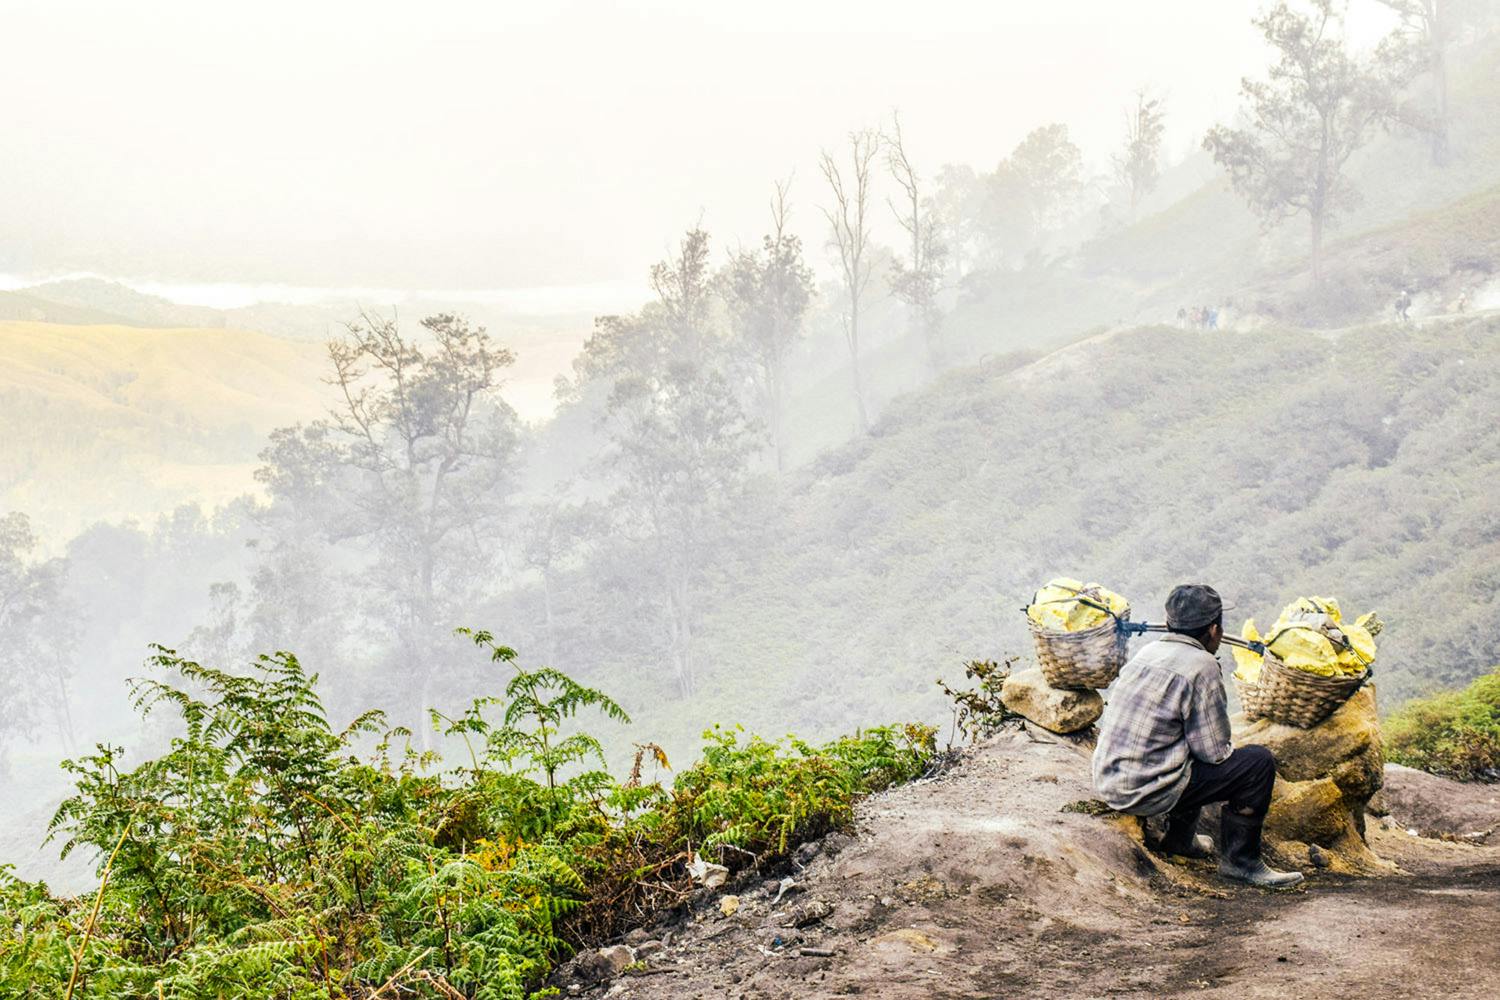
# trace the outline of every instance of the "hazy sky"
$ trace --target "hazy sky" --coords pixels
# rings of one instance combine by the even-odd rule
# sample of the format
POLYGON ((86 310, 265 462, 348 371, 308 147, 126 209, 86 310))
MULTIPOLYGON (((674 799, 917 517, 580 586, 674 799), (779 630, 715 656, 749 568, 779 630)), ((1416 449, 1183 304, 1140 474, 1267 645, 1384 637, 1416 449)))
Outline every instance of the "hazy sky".
POLYGON ((682 230, 701 219, 722 243, 757 237, 772 180, 795 172, 793 199, 802 231, 818 234, 816 151, 899 108, 919 166, 961 161, 988 168, 1038 123, 1065 121, 1088 157, 1103 168, 1131 88, 1148 83, 1165 93, 1171 117, 1168 146, 1180 155, 1213 119, 1233 112, 1238 78, 1265 65, 1263 43, 1247 20, 1263 4, 1212 0, 1051 0, 1045 3, 864 0, 517 2, 270 0, 232 4, 207 0, 0 0, 0 90, 5 102, 5 155, 0 158, 0 273, 39 274, 84 270, 161 282, 271 282, 321 286, 496 288, 636 283, 682 230))

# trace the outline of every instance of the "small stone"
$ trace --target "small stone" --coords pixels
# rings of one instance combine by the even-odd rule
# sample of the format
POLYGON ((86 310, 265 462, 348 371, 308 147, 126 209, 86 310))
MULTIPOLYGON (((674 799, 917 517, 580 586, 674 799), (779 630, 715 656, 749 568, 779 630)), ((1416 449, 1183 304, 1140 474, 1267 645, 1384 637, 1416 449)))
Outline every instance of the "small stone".
POLYGON ((830 904, 821 900, 811 900, 792 909, 788 915, 787 924, 793 927, 804 927, 822 921, 833 913, 834 907, 830 904))
POLYGON ((1001 690, 1001 700, 1007 709, 1054 733, 1065 734, 1083 730, 1099 719, 1103 711, 1103 700, 1096 690, 1064 690, 1051 687, 1046 681, 1039 667, 1011 674, 1005 681, 1001 690))
POLYGON ((855 843, 855 838, 845 833, 836 831, 827 835, 823 840, 823 853, 832 858, 855 843))
POLYGON ((1314 866, 1321 869, 1327 869, 1330 865, 1330 861, 1327 855, 1319 845, 1315 844, 1310 844, 1308 849, 1309 861, 1314 866))
POLYGON ((653 955, 662 952, 665 946, 661 940, 649 939, 642 942, 635 947, 635 952, 637 960, 641 960, 653 955))
POLYGON ((578 958, 577 963, 578 977, 585 982, 596 982, 614 978, 635 960, 632 950, 626 945, 617 945, 581 954, 578 958))
POLYGON ((624 935, 623 939, 623 943, 632 947, 636 947, 650 938, 649 932, 642 928, 633 928, 624 935))
POLYGON ((793 858, 796 863, 803 866, 807 865, 817 857, 821 850, 821 845, 815 840, 798 845, 793 854, 793 858))
POLYGON ((740 907, 740 898, 736 895, 725 895, 720 901, 720 911, 724 917, 729 917, 734 915, 740 907))

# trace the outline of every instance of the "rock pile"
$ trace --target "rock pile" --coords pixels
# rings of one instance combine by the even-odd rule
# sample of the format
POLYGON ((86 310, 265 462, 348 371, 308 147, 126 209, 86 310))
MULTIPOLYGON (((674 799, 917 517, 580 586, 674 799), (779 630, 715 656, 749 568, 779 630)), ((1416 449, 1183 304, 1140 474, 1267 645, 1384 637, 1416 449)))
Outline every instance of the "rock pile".
POLYGON ((1052 732, 1060 734, 1074 733, 1086 729, 1100 718, 1104 705, 1101 695, 1094 690, 1065 690, 1051 687, 1039 667, 1012 673, 1004 682, 1001 691, 1001 702, 1007 709, 1052 732))

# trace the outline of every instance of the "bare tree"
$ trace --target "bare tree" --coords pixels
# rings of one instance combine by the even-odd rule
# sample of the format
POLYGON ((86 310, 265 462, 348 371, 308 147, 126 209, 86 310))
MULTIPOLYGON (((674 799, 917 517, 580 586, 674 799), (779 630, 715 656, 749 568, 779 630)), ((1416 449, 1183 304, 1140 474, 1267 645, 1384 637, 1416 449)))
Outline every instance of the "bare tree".
POLYGON ((788 353, 801 335, 802 321, 813 295, 813 276, 803 259, 800 238, 787 231, 789 182, 777 183, 772 203, 772 231, 763 240, 760 252, 739 251, 731 260, 720 280, 739 350, 748 359, 751 373, 760 393, 775 452, 778 472, 784 470, 785 450, 783 423, 785 370, 788 353))
POLYGON ((888 167, 902 194, 900 204, 887 200, 908 240, 908 260, 895 260, 891 280, 891 291, 912 310, 912 320, 926 347, 929 365, 935 373, 941 366, 940 324, 941 314, 936 301, 947 251, 934 222, 930 196, 924 196, 921 180, 905 148, 899 114, 893 114, 891 132, 884 137, 888 167))
POLYGON ((1205 136, 1204 147, 1228 170, 1235 189, 1271 223, 1304 213, 1310 220, 1310 264, 1315 281, 1321 281, 1321 251, 1325 228, 1342 210, 1354 204, 1358 196, 1343 172, 1348 160, 1391 115, 1391 83, 1348 52, 1342 37, 1342 17, 1330 0, 1311 0, 1311 12, 1303 14, 1283 2, 1252 22, 1280 54, 1266 81, 1242 80, 1242 91, 1247 98, 1246 123, 1243 127, 1216 126, 1205 136))
POLYGON ((820 158, 820 168, 830 188, 833 204, 823 210, 831 228, 830 244, 837 252, 848 308, 843 317, 843 327, 850 357, 859 432, 866 433, 869 427, 864 389, 860 366, 859 322, 864 296, 871 279, 873 264, 870 254, 869 209, 872 187, 871 165, 880 149, 879 133, 866 129, 849 134, 849 163, 847 177, 832 154, 824 150, 820 158))
POLYGON ((1126 127, 1123 148, 1111 158, 1115 176, 1127 195, 1130 217, 1134 218, 1140 202, 1154 190, 1160 177, 1160 153, 1164 130, 1164 113, 1160 99, 1150 96, 1143 87, 1136 92, 1134 106, 1126 109, 1125 116, 1126 127))
POLYGON ((671 356, 701 361, 707 358, 716 347, 716 327, 712 320, 713 285, 710 279, 709 233, 697 225, 683 236, 676 255, 652 266, 649 280, 667 319, 665 324, 666 346, 671 356))

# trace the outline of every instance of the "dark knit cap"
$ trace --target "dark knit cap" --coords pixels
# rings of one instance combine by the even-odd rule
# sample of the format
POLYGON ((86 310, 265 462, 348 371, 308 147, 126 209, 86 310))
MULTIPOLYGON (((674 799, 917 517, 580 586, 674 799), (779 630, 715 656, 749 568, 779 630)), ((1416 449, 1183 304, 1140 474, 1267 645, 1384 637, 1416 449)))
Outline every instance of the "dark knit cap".
POLYGON ((1220 596, 1213 587, 1201 584, 1183 584, 1174 588, 1167 599, 1165 607, 1167 624, 1170 628, 1190 631, 1203 628, 1219 620, 1225 608, 1220 596))

